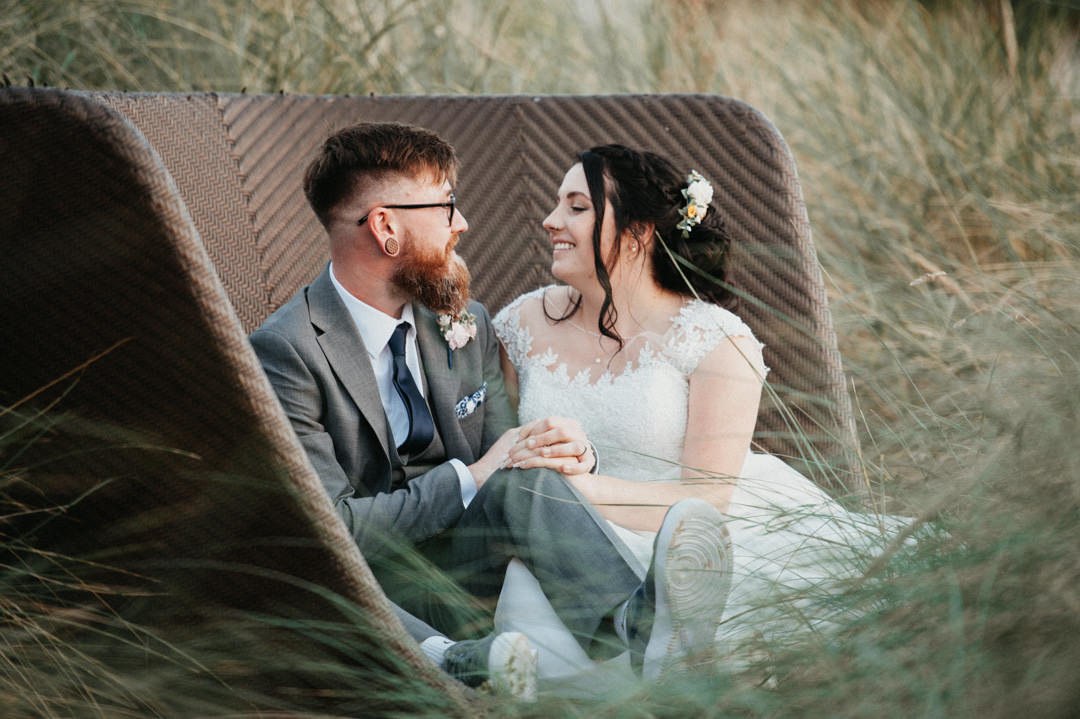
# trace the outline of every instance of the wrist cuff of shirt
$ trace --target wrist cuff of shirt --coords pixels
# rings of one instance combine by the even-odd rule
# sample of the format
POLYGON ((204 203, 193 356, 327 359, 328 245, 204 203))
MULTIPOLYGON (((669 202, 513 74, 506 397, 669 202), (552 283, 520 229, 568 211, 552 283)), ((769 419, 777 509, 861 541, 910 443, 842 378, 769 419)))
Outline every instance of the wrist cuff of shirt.
POLYGON ((460 459, 454 458, 449 460, 450 463, 455 470, 459 481, 461 497, 463 505, 467 508, 469 504, 479 491, 475 479, 465 464, 460 459))

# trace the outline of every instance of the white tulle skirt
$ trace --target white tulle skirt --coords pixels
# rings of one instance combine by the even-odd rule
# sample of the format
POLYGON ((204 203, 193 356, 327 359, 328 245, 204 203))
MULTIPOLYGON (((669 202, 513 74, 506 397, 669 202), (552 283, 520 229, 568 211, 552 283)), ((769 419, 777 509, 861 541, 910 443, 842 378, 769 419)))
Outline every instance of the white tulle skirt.
MULTIPOLYGON (((848 582, 858 579, 868 564, 909 521, 903 517, 849 512, 810 481, 773 455, 750 453, 735 487, 724 518, 733 543, 733 576, 729 597, 717 599, 721 620, 717 636, 718 654, 738 664, 741 647, 749 640, 786 641, 808 631, 826 631, 841 619, 827 600, 848 582)), ((589 694, 614 682, 634 682, 626 654, 601 663, 593 662, 557 617, 535 579, 523 563, 514 560, 508 568, 495 617, 496 631, 523 631, 538 649, 541 690, 589 694)), ((651 562, 654 534, 611 525, 645 568, 651 562)))

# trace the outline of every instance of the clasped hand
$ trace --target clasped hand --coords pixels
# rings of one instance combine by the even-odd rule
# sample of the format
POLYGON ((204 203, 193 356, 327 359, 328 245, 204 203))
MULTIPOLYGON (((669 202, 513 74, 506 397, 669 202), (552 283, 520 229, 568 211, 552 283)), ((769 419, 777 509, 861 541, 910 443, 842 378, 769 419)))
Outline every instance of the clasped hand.
POLYGON ((592 448, 579 422, 573 419, 561 417, 549 417, 537 420, 518 428, 517 440, 509 450, 507 461, 503 466, 517 468, 550 468, 567 475, 588 473, 596 463, 592 448))
POLYGON ((546 417, 506 431, 477 464, 492 468, 481 477, 477 474, 481 467, 469 467, 480 484, 496 469, 509 468, 529 469, 534 468, 549 468, 566 475, 586 474, 596 465, 596 457, 583 429, 577 420, 561 417, 546 417))

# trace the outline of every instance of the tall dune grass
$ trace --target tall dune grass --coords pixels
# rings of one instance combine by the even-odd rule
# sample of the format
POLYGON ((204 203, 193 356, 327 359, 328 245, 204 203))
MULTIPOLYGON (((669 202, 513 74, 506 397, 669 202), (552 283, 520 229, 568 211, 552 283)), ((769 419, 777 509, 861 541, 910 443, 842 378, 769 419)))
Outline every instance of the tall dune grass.
MULTIPOLYGON (((382 0, 209 1, 184 5, 148 0, 62 2, 0 0, 0 69, 11 81, 79 88, 329 93, 714 92, 747 100, 770 116, 791 145, 800 173, 859 419, 863 461, 876 495, 925 524, 917 546, 900 545, 867 570, 888 581, 857 584, 832 600, 860 610, 836 635, 808 635, 793 645, 763 645, 750 669, 733 674, 709 673, 588 703, 552 700, 497 711, 522 715, 715 716, 1069 716, 1080 701, 1074 670, 1080 661, 1080 455, 1073 436, 1080 425, 1080 303, 1080 145, 1078 12, 1058 4, 871 2, 754 3, 701 0, 529 4, 498 0, 382 0)), ((85 675, 61 687, 70 704, 10 703, 19 691, 31 691, 36 673, 62 666, 48 643, 12 643, 30 594, 5 592, 4 639, 24 654, 5 656, 0 702, 27 716, 80 715, 71 708, 106 702, 105 717, 157 706, 155 692, 171 692, 167 681, 136 687, 99 658, 82 665, 85 675), (83 692, 88 685, 120 687, 103 698, 83 692)), ((213 700, 184 709, 213 714, 213 700)))

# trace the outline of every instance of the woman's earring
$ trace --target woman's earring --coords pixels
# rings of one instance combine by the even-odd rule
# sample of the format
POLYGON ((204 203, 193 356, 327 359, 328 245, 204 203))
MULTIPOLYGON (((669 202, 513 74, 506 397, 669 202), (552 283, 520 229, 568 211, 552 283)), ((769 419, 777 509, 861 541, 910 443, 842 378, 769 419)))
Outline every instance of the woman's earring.
POLYGON ((630 248, 631 252, 636 254, 638 251, 639 247, 637 242, 632 242, 630 248))
POLYGON ((386 253, 390 256, 396 256, 399 251, 399 244, 395 237, 390 237, 385 241, 384 248, 386 253))

